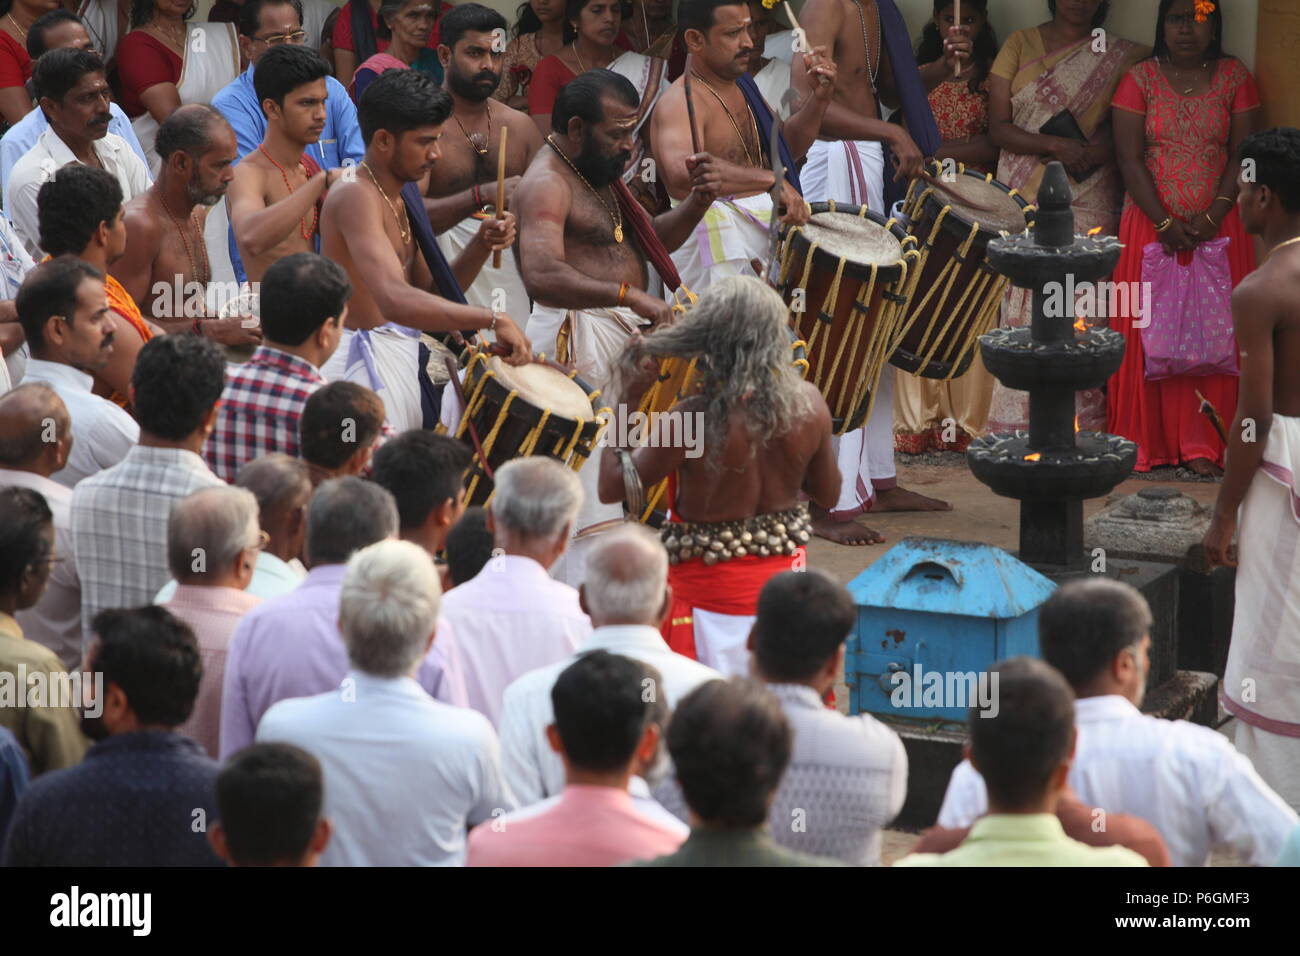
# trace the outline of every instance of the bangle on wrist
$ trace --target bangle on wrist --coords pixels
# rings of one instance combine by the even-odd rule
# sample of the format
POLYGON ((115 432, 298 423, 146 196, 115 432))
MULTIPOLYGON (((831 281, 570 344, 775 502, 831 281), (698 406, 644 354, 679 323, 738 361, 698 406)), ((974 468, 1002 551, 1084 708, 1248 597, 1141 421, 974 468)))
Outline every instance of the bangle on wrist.
POLYGON ((1162 234, 1172 227, 1174 220, 1174 216, 1168 216, 1164 221, 1157 225, 1155 225, 1155 230, 1157 234, 1162 234))
POLYGON ((495 332, 500 315, 501 314, 495 311, 491 313, 491 321, 487 328, 488 332, 495 334, 495 332))
POLYGON ((621 282, 617 302, 617 306, 623 306, 625 302, 626 296, 630 288, 630 284, 626 282, 621 282))
POLYGON ((1236 199, 1226 196, 1217 196, 1215 200, 1216 202, 1223 201, 1228 203, 1233 206, 1237 205, 1236 204, 1236 199))

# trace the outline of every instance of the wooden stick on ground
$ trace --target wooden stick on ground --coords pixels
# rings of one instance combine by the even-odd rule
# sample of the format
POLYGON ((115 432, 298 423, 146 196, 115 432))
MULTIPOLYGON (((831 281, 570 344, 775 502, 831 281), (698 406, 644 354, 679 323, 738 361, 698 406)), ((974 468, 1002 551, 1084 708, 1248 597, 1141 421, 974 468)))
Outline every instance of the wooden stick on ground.
MULTIPOLYGON (((506 161, 506 154, 508 135, 508 127, 503 124, 500 133, 498 164, 498 173, 495 198, 496 212, 496 217, 499 221, 504 218, 506 204, 504 188, 506 161)), ((492 268, 502 268, 502 250, 495 250, 492 256, 492 268)))

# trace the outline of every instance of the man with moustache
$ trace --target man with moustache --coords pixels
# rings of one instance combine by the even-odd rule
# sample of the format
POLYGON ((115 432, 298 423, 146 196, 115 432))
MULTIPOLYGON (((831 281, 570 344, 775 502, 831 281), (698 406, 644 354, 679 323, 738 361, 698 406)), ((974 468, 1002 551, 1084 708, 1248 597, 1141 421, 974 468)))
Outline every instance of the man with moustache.
POLYGON ((433 235, 418 183, 440 158, 440 140, 452 100, 430 77, 413 70, 392 70, 376 78, 361 96, 357 114, 368 149, 354 179, 339 182, 328 194, 321 215, 322 253, 345 268, 354 289, 342 342, 322 372, 327 380, 349 379, 380 393, 390 425, 399 432, 415 427, 433 427, 438 421, 437 393, 427 375, 427 348, 419 341, 420 332, 451 333, 487 330, 508 350, 506 361, 520 365, 532 359, 529 341, 507 313, 467 304, 461 289, 470 284, 493 250, 511 245, 514 239, 514 215, 485 223, 484 239, 469 246, 449 265, 433 235))
POLYGON ((326 116, 328 66, 312 49, 285 44, 269 50, 260 60, 254 83, 267 119, 266 133, 260 145, 237 165, 229 191, 230 220, 248 281, 260 282, 267 269, 285 256, 317 251, 319 210, 327 186, 338 178, 342 170, 322 170, 307 148, 321 136, 326 116))
MULTIPOLYGON (((808 209, 801 196, 796 164, 814 141, 830 97, 830 84, 819 85, 784 125, 779 147, 787 178, 779 187, 784 214, 773 208, 774 178, 770 152, 772 112, 748 72, 754 46, 749 33, 750 13, 744 0, 684 0, 678 17, 690 55, 693 101, 700 145, 718 158, 722 179, 718 197, 706 213, 701 227, 672 256, 686 283, 697 293, 728 276, 753 274, 752 261, 766 261, 770 220, 780 214, 783 221, 797 226, 808 220, 808 209)), ((661 177, 674 201, 681 201, 690 189, 688 156, 694 151, 691 124, 683 77, 674 82, 653 111, 650 138, 661 177)), ((809 70, 833 83, 837 67, 818 49, 803 55, 809 70)))
POLYGON ((227 121, 210 106, 195 103, 179 107, 159 128, 155 146, 161 161, 158 180, 145 193, 128 202, 124 210, 128 237, 125 255, 112 266, 112 272, 143 312, 169 332, 192 331, 228 346, 257 345, 262 337, 258 327, 244 328, 247 319, 240 316, 206 320, 206 291, 212 275, 202 231, 208 210, 222 200, 233 177, 236 139, 227 121))
POLYGON ((139 439, 139 427, 129 414, 107 399, 92 393, 92 372, 106 365, 113 348, 114 335, 102 272, 72 256, 62 256, 34 268, 20 288, 15 302, 31 355, 23 382, 45 382, 59 395, 71 416, 73 446, 64 468, 49 477, 70 489, 85 478, 120 462, 139 439))
POLYGON ((4 187, 4 208, 33 257, 40 259, 37 195, 42 184, 61 166, 76 162, 104 169, 117 179, 127 200, 148 190, 150 178, 147 166, 122 138, 109 132, 111 92, 106 80, 104 62, 95 54, 74 47, 48 51, 37 63, 33 75, 38 104, 50 125, 15 165, 4 187))
MULTIPOLYGON (((591 70, 575 78, 559 92, 551 116, 553 132, 517 187, 515 202, 521 223, 520 267, 528 292, 535 302, 527 330, 538 351, 575 365, 588 386, 602 389, 609 381, 612 365, 630 337, 644 327, 653 328, 671 321, 671 306, 651 287, 651 263, 666 294, 675 294, 682 283, 669 252, 685 243, 717 196, 720 177, 716 160, 706 152, 683 158, 690 191, 675 208, 652 219, 633 197, 621 177, 630 157, 640 99, 632 83, 612 70, 591 70)), ((586 495, 575 526, 575 534, 621 516, 621 505, 602 505, 596 493, 599 464, 589 459, 580 473, 586 495)), ((577 547, 564 557, 561 579, 581 584, 584 548, 577 547)))
MULTIPOLYGON (((442 157, 431 173, 425 204, 443 254, 454 260, 480 232, 484 220, 493 215, 498 207, 506 208, 517 182, 541 146, 541 138, 531 117, 491 98, 501 80, 503 56, 495 40, 504 35, 508 23, 499 13, 475 2, 456 6, 442 19, 438 54, 444 67, 444 88, 452 97, 452 124, 441 143, 442 157), (507 138, 505 195, 497 198, 496 189, 501 130, 510 130, 507 138)), ((504 254, 500 269, 485 263, 474 282, 464 287, 466 299, 472 304, 523 315, 529 307, 528 298, 513 255, 504 254)))

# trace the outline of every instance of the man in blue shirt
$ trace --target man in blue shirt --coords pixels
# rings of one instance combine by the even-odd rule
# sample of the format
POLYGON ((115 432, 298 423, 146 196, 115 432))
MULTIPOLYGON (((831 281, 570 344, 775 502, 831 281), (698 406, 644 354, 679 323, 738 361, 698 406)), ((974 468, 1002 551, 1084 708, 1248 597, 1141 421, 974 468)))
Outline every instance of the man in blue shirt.
MULTIPOLYGON (((27 48, 34 62, 48 50, 68 47, 94 51, 92 41, 84 24, 76 15, 63 8, 58 8, 39 17, 28 31, 27 48)), ((8 182, 13 167, 21 157, 31 149, 49 124, 43 110, 38 107, 32 110, 8 130, 0 140, 0 182, 8 182)), ((130 122, 117 103, 109 103, 109 111, 111 115, 108 131, 123 138, 142 160, 148 162, 130 122)))
MULTIPOLYGON (((246 0, 240 12, 239 25, 241 54, 251 65, 213 98, 212 105, 225 116, 236 134, 237 154, 240 159, 257 148, 264 138, 267 122, 253 85, 253 74, 256 64, 271 46, 286 44, 302 45, 307 38, 302 26, 301 0, 246 0)), ((346 90, 333 76, 325 78, 327 92, 325 125, 317 142, 309 147, 308 152, 324 171, 358 163, 365 153, 355 107, 346 90)), ((228 230, 230 255, 237 279, 242 282, 247 278, 233 236, 233 230, 228 230)))

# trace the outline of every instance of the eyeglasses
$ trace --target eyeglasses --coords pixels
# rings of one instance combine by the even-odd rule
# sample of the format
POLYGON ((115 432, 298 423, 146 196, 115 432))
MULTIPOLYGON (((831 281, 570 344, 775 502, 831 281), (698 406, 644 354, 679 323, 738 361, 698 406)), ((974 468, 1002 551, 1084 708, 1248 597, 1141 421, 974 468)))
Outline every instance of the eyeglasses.
POLYGON ((274 35, 265 38, 257 37, 253 37, 260 42, 263 42, 270 46, 274 46, 286 44, 296 45, 300 45, 305 42, 307 35, 305 31, 300 30, 289 34, 274 35))

